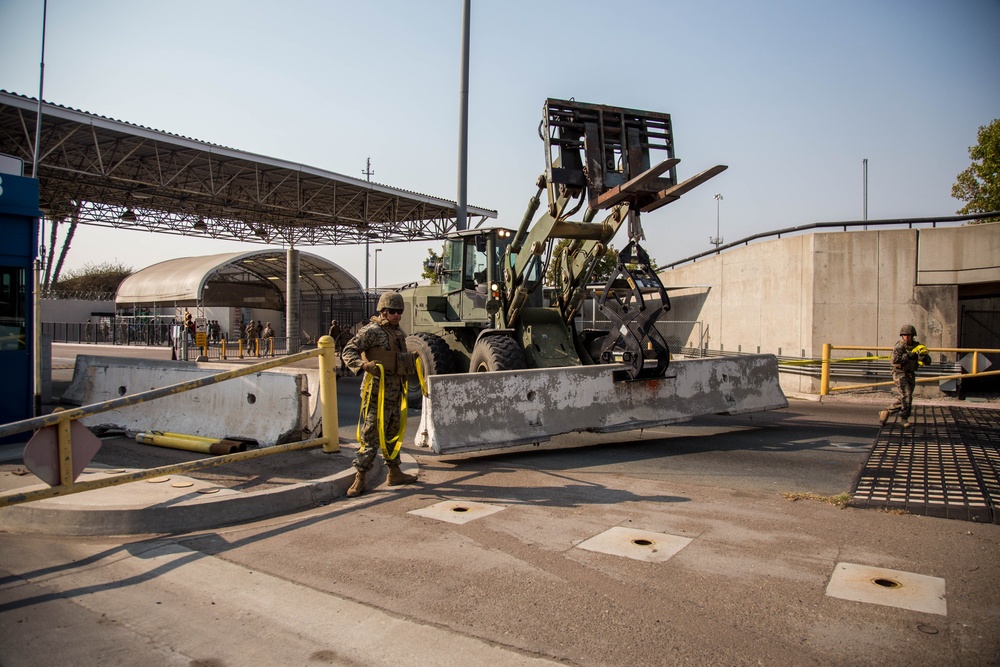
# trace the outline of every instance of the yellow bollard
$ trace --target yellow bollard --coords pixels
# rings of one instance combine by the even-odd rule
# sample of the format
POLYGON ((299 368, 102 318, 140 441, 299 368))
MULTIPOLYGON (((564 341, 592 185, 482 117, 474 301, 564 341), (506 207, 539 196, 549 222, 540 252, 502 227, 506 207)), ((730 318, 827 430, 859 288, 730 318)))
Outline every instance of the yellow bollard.
POLYGON ((339 451, 338 411, 337 400, 335 342, 330 336, 321 336, 317 343, 323 354, 319 355, 320 384, 320 396, 323 436, 327 441, 322 448, 325 453, 334 453, 339 451))
POLYGON ((220 355, 222 360, 226 360, 227 359, 226 350, 226 341, 224 338, 221 342, 220 355))
POLYGON ((825 396, 829 394, 830 363, 831 351, 832 346, 828 343, 823 344, 821 372, 821 379, 820 396, 825 396))

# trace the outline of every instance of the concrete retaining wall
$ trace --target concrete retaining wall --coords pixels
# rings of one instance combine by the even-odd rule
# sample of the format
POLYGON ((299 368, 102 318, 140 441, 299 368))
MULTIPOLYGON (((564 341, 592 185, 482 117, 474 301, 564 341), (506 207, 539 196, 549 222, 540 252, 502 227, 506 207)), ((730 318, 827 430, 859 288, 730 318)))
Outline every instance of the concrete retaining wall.
MULTIPOLYGON (((120 429, 130 433, 149 430, 174 432, 211 437, 253 438, 264 446, 300 440, 319 429, 318 370, 296 368, 270 370, 230 380, 214 385, 95 415, 81 420, 87 427, 120 429)), ((73 380, 63 398, 66 402, 88 405, 183 382, 232 369, 229 365, 78 355, 73 380)))
MULTIPOLYGON (((819 233, 770 240, 735 249, 662 273, 660 278, 671 291, 671 319, 704 321, 708 331, 706 348, 713 351, 774 354, 787 357, 819 358, 824 344, 890 346, 896 342, 901 324, 912 323, 918 330, 919 340, 931 348, 958 346, 958 284, 1000 284, 1000 223, 941 229, 909 229, 819 233)), ((787 392, 819 393, 819 379, 782 373, 782 389, 787 392)), ((921 391, 937 392, 935 386, 921 391)))

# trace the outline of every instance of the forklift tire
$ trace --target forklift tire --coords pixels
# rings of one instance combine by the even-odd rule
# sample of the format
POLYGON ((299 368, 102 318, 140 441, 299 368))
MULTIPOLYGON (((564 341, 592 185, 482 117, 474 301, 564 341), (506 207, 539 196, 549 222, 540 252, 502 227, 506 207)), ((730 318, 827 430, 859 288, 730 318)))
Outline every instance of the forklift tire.
POLYGON ((513 339, 505 335, 493 335, 479 339, 473 350, 470 361, 470 372, 487 372, 526 369, 526 362, 524 352, 513 339))
MULTIPOLYGON (((451 349, 441 337, 430 333, 423 332, 410 335, 406 339, 407 351, 419 357, 425 376, 450 374, 455 372, 451 349)), ((408 377, 408 390, 407 399, 408 407, 414 409, 420 409, 423 398, 418 376, 414 374, 408 377)))

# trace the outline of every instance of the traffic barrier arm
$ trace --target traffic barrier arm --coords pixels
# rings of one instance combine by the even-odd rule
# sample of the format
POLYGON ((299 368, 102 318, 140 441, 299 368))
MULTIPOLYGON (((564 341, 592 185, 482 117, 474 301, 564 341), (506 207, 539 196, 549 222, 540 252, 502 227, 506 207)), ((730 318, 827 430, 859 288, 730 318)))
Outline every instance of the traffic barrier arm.
POLYGON ((32 491, 0 494, 0 507, 64 495, 172 474, 301 449, 323 446, 325 452, 339 452, 334 341, 328 336, 319 339, 317 348, 172 385, 69 410, 58 410, 50 414, 0 425, 0 437, 56 425, 60 481, 58 485, 32 491), (130 406, 260 372, 275 367, 319 356, 320 372, 320 396, 323 437, 216 457, 109 477, 99 480, 75 483, 73 477, 71 422, 86 416, 130 406))

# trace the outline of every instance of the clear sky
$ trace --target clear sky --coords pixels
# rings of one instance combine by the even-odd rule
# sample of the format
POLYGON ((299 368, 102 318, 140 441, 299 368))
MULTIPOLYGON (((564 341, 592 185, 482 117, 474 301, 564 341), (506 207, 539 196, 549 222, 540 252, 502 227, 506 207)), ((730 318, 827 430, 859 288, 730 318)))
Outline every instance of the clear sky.
MULTIPOLYGON (((672 113, 680 180, 718 163, 730 165, 722 175, 643 219, 650 255, 662 264, 710 249, 718 217, 725 242, 787 226, 863 218, 863 159, 868 159, 868 219, 953 215, 962 204, 949 195, 957 174, 969 166, 978 127, 1000 116, 1000 0, 705 0, 693 3, 664 0, 473 0, 471 20, 469 204, 498 210, 500 224, 516 226, 545 164, 537 132, 543 101, 553 97, 672 113)), ((462 0, 285 0, 174 0, 167 2, 49 0, 43 95, 47 101, 181 135, 361 178, 368 156, 378 183, 452 200, 456 198, 462 0)), ((243 244, 80 226, 66 267, 117 260, 136 269, 173 257, 262 249, 243 244)), ((36 97, 38 93, 42 0, 0 0, 0 89, 36 97)), ((381 245, 378 284, 416 280, 431 243, 381 245)), ((364 249, 352 246, 303 248, 342 265, 364 282, 364 249)))

